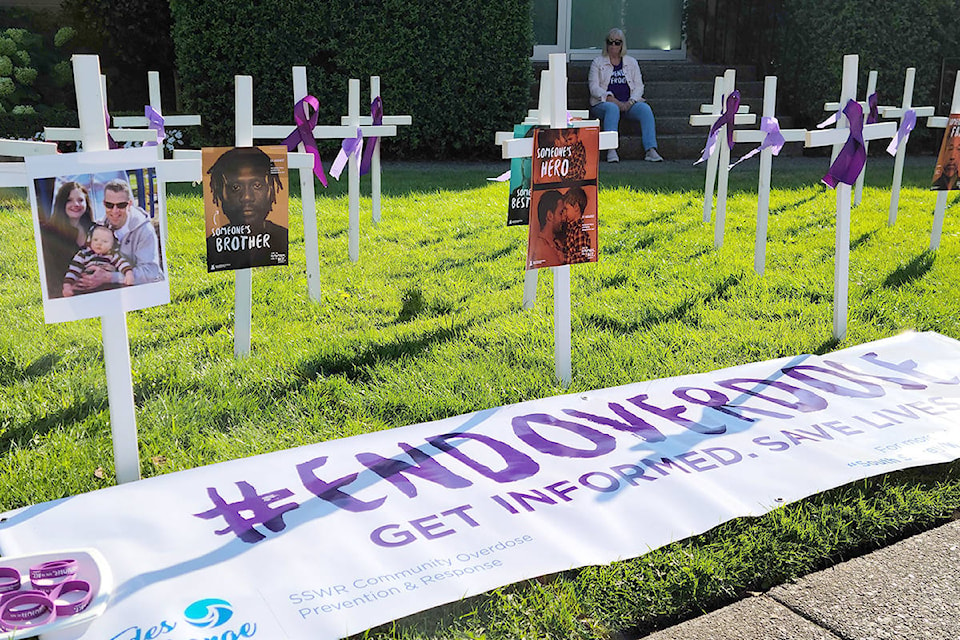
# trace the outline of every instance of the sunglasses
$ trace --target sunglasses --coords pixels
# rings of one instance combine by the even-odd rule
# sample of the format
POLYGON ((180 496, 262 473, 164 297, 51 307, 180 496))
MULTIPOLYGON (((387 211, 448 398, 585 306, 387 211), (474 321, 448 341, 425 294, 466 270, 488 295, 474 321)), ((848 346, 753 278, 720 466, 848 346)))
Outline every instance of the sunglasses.
POLYGON ((107 202, 105 201, 103 204, 106 209, 114 209, 112 208, 126 209, 130 203, 128 202, 117 202, 119 203, 107 202))
POLYGON ((617 40, 613 40, 608 39, 606 42, 608 46, 618 46, 622 45, 622 40, 618 39, 617 40))

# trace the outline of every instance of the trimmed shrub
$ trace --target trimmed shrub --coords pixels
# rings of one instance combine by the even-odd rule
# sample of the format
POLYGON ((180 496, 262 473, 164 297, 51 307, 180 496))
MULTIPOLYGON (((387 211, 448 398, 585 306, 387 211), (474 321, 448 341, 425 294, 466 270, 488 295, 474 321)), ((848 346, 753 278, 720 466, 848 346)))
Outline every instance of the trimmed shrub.
MULTIPOLYGON (((254 81, 256 123, 293 123, 291 66, 307 66, 308 91, 320 100, 319 123, 337 123, 347 111, 349 78, 361 79, 361 113, 368 112, 370 75, 379 75, 386 114, 411 114, 414 125, 402 128, 384 149, 395 156, 428 158, 493 157, 499 151, 493 144, 493 131, 509 128, 525 115, 533 74, 529 57, 533 44, 530 0, 467 0, 454 4, 415 0, 277 0, 266 12, 262 4, 241 0, 226 0, 215 4, 171 0, 176 59, 185 111, 203 114, 205 144, 233 144, 234 75, 251 75, 254 81)), ((322 145, 329 149, 340 144, 333 142, 322 145)))

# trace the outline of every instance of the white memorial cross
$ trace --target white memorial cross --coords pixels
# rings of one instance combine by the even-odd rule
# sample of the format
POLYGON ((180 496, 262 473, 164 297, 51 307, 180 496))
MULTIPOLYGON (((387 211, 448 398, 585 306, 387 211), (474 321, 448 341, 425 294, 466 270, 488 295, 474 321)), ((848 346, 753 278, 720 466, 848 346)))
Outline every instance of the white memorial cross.
MULTIPOLYGON (((129 342, 125 312, 117 305, 105 305, 101 316, 102 332, 110 418, 116 474, 119 484, 140 479, 138 440, 129 349, 129 342)), ((94 55, 74 55, 72 59, 78 111, 80 139, 85 151, 104 151, 108 149, 107 124, 104 117, 105 97, 100 79, 99 58, 94 55)))
MULTIPOLYGON (((760 149, 757 221, 755 240, 755 257, 754 262, 755 272, 759 275, 763 275, 765 268, 765 256, 770 198, 773 149, 768 147, 760 149)), ((775 119, 776 107, 777 76, 765 76, 762 113, 762 120, 775 119)), ((762 144, 768 134, 763 129, 739 129, 734 132, 734 142, 762 144)), ((784 143, 805 141, 806 133, 805 129, 778 129, 784 143)))
MULTIPOLYGON (((163 116, 159 72, 148 71, 148 84, 149 106, 162 116, 164 128, 192 126, 200 126, 202 123, 200 115, 171 115, 163 116)), ((150 121, 144 116, 115 116, 111 118, 115 126, 123 128, 136 128, 149 127, 150 121)), ((163 141, 157 145, 159 158, 163 160, 163 141)))
MULTIPOLYGON (((934 215, 934 220, 931 232, 930 249, 932 251, 939 248, 949 191, 937 191, 937 196, 934 215)), ((953 114, 960 113, 960 74, 957 74, 949 113, 953 114)), ((927 123, 927 127, 943 129, 947 127, 949 118, 945 116, 941 117, 929 117, 927 123)))
MULTIPOLYGON (((716 216, 714 234, 714 245, 716 249, 722 246, 724 233, 726 200, 728 185, 730 157, 730 149, 727 145, 726 138, 728 125, 724 124, 717 133, 716 147, 707 159, 707 170, 704 200, 704 222, 709 222, 713 205, 713 190, 715 177, 717 185, 716 216)), ((691 115, 689 121, 692 126, 707 126, 712 128, 724 110, 726 99, 735 91, 735 69, 727 69, 722 78, 718 77, 715 81, 713 102, 711 106, 712 113, 691 115)), ((750 114, 747 110, 738 108, 737 113, 733 115, 733 124, 753 124, 757 121, 755 114, 750 114)))
MULTIPOLYGON (((839 341, 845 337, 847 323, 850 229, 851 186, 840 181, 836 186, 836 220, 834 286, 833 337, 839 341)), ((843 146, 849 136, 849 124, 845 115, 840 112, 836 129, 823 129, 807 131, 805 147, 843 146)), ((844 57, 840 101, 845 105, 850 101, 855 99, 858 61, 858 55, 848 55, 844 57)), ((863 141, 870 139, 891 138, 896 134, 896 124, 891 122, 864 125, 863 129, 863 141)))
MULTIPOLYGON (((144 142, 157 141, 157 132, 151 129, 134 129, 110 128, 108 132, 110 137, 117 142, 144 142)), ((44 127, 44 136, 47 141, 83 142, 82 126, 78 128, 68 127, 44 127)), ((103 98, 103 112, 100 118, 104 120, 104 125, 106 129, 107 101, 106 76, 100 75, 97 83, 100 87, 103 98)))
MULTIPOLYGON (((522 124, 527 125, 535 125, 550 126, 551 115, 551 108, 550 104, 552 88, 550 70, 546 69, 541 71, 540 91, 538 105, 538 109, 530 109, 522 124)), ((532 309, 535 303, 539 269, 529 269, 525 271, 523 300, 522 309, 532 309)), ((568 120, 567 126, 575 128, 579 127, 600 126, 599 120, 577 119, 579 120, 568 120)), ((513 140, 514 132, 496 132, 495 137, 495 144, 502 147, 506 141, 513 140)), ((567 115, 572 118, 589 117, 589 113, 585 111, 568 111, 567 115)), ((603 146, 604 142, 601 141, 601 148, 608 148, 603 146)))
MULTIPOLYGON (((869 111, 869 99, 876 91, 878 72, 875 70, 871 70, 868 75, 868 81, 863 101, 858 102, 864 110, 865 118, 869 111)), ((853 192, 853 205, 858 206, 862 198, 862 191, 866 169, 866 164, 864 168, 857 180, 853 192)), ((824 104, 824 111, 831 112, 838 115, 835 117, 839 118, 839 113, 846 103, 843 101, 839 102, 828 102, 824 104)), ((831 163, 835 160, 838 153, 843 144, 838 145, 834 145, 831 156, 831 163)), ((878 114, 882 114, 882 111, 888 107, 877 107, 878 114)), ((865 149, 868 149, 869 143, 865 140, 865 149)))
MULTIPOLYGON (((555 373, 564 388, 569 387, 572 380, 571 347, 570 276, 570 265, 551 267, 554 277, 554 311, 555 373)), ((566 128, 567 96, 566 53, 549 54, 550 84, 550 121, 541 123, 552 128, 566 128)), ((533 156, 533 138, 515 138, 502 141, 502 158, 508 159, 533 156)), ((617 148, 618 134, 614 131, 600 133, 599 146, 601 150, 617 148)), ((544 119, 544 114, 540 113, 540 118, 544 119)))
MULTIPOLYGON (((342 125, 318 125, 313 128, 312 133, 316 139, 339 139, 354 138, 360 129, 362 137, 386 137, 396 135, 396 125, 360 125, 360 87, 358 79, 349 79, 348 124, 342 125)), ((359 161, 358 154, 351 154, 349 161, 348 197, 349 205, 348 255, 351 261, 356 263, 359 259, 359 161)), ((289 125, 252 125, 252 138, 281 140, 291 133, 293 127, 289 125)), ((301 81, 304 94, 306 90, 305 67, 294 67, 295 86, 301 81)), ((249 95, 250 107, 252 112, 252 81, 249 95)), ((312 156, 310 156, 310 167, 312 168, 312 156)))
MULTIPOLYGON (((370 169, 371 183, 372 217, 374 224, 379 224, 381 217, 381 173, 380 146, 379 139, 371 155, 371 165, 370 169)), ((407 126, 412 124, 412 117, 408 115, 383 115, 381 125, 407 126)), ((370 92, 371 104, 380 96, 380 76, 370 76, 370 92)), ((360 126, 373 126, 373 120, 372 116, 360 116, 360 126)), ((343 116, 340 124, 349 125, 350 116, 343 116)))
MULTIPOLYGON (((906 69, 904 87, 901 107, 884 107, 879 110, 882 117, 892 119, 899 119, 901 128, 909 111, 913 111, 916 118, 934 116, 935 108, 931 106, 925 107, 912 107, 912 100, 916 69, 912 67, 906 69)), ((888 219, 888 226, 895 225, 899 204, 899 197, 902 184, 902 178, 904 159, 906 151, 906 139, 897 146, 895 157, 894 170, 891 191, 891 198, 888 219)))

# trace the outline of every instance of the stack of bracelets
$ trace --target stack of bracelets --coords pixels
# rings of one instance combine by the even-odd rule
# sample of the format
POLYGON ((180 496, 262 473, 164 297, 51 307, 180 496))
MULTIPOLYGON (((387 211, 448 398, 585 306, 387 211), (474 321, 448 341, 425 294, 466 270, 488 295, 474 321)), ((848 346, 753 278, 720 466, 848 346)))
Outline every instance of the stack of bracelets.
POLYGON ((89 582, 77 578, 78 564, 73 558, 46 562, 30 568, 29 573, 30 586, 22 585, 20 571, 14 568, 0 566, 0 632, 25 630, 49 624, 59 619, 80 613, 89 605, 93 595, 89 582), (71 593, 69 600, 63 597, 71 593))

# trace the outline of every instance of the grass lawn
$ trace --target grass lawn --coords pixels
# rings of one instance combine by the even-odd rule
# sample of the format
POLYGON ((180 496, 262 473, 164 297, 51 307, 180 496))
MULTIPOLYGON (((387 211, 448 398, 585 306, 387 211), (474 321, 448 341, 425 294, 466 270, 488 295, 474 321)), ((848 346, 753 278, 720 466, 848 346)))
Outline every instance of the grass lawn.
MULTIPOLYGON (((168 200, 168 254, 172 304, 127 314, 142 466, 144 477, 366 432, 393 428, 536 398, 697 372, 796 354, 822 353, 912 330, 937 332, 960 340, 960 191, 950 195, 940 250, 927 252, 935 195, 928 190, 934 159, 908 158, 897 224, 887 227, 891 159, 871 157, 862 202, 852 213, 848 334, 842 342, 832 340, 834 192, 818 184, 828 159, 775 158, 765 276, 753 273, 757 164, 747 162, 732 171, 724 245, 713 249, 713 225, 702 222, 703 169, 687 162, 603 164, 600 173, 600 262, 572 267, 573 384, 565 391, 554 378, 551 274, 543 270, 535 309, 521 310, 526 228, 505 228, 507 184, 487 182, 507 164, 385 164, 382 223, 370 223, 369 198, 361 200, 361 259, 356 265, 347 258, 346 184, 335 184, 317 198, 323 303, 314 305, 307 296, 302 221, 291 214, 291 266, 254 272, 252 355, 240 360, 233 358, 233 274, 207 274, 200 187, 172 186, 168 200)), ((884 475, 790 504, 761 517, 739 519, 632 560, 578 570, 514 585, 410 617, 363 635, 375 638, 603 638, 636 636, 938 524, 960 510, 960 463, 884 475)), ((48 325, 43 320, 29 205, 17 191, 0 196, 0 511, 102 488, 113 483, 113 460, 99 319, 48 325)))

